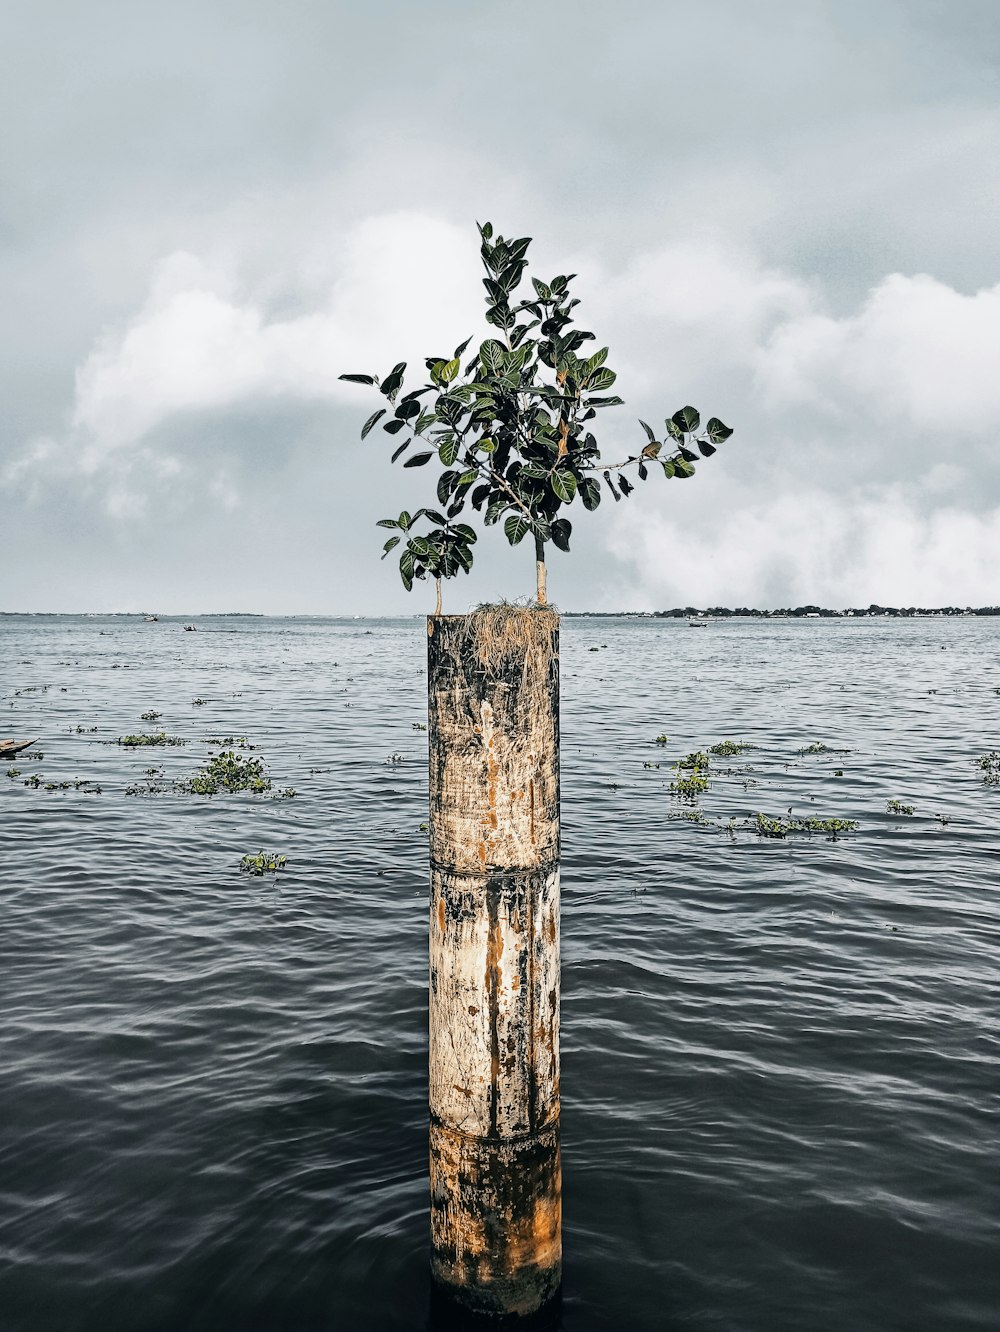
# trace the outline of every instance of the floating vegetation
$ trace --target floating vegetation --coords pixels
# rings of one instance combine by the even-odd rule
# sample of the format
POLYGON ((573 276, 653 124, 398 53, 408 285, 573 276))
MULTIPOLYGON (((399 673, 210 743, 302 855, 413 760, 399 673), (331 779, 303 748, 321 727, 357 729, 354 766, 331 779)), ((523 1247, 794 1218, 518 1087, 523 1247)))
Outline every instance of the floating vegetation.
POLYGON ((33 775, 23 780, 23 784, 27 787, 37 789, 42 783, 42 778, 38 775, 33 775))
POLYGON ((886 812, 895 815, 902 815, 909 816, 915 813, 915 806, 905 804, 895 799, 888 799, 886 802, 886 812))
POLYGON ((992 751, 979 757, 975 760, 976 766, 982 771, 982 781, 987 784, 1000 785, 1000 752, 992 751))
POLYGON ((242 758, 230 749, 210 758, 208 764, 191 777, 175 783, 176 789, 190 794, 213 795, 221 792, 234 793, 244 791, 263 793, 271 790, 271 783, 261 759, 242 758))
POLYGON ((423 732, 427 732, 427 726, 425 723, 415 722, 412 725, 412 729, 416 731, 423 732))
POLYGON ((202 706, 206 704, 209 700, 199 697, 192 700, 192 706, 202 706))
POLYGON ((696 771, 687 776, 680 776, 670 783, 669 789, 672 795, 681 800, 693 804, 709 787, 709 781, 706 771, 696 771))
POLYGON ((643 765, 645 769, 658 769, 662 766, 659 762, 644 761, 643 765))
POLYGON ((285 799, 294 798, 298 792, 293 788, 286 788, 274 794, 273 799, 285 799))
POLYGON ((701 809, 683 809, 669 812, 668 817, 672 819, 679 819, 696 824, 707 824, 713 826, 717 826, 714 821, 709 819, 701 809))
POLYGON ((246 854, 242 857, 239 868, 241 872, 257 876, 262 876, 268 872, 276 874, 285 868, 287 861, 287 855, 261 850, 255 855, 246 854))
POLYGON ((140 719, 144 721, 156 721, 163 715, 159 712, 154 710, 149 710, 142 713, 140 719))
POLYGON ((701 771, 707 772, 710 762, 708 754, 704 751, 695 751, 678 760, 675 766, 677 769, 701 771))
POLYGON ((247 737, 243 736, 239 736, 213 737, 203 737, 203 742, 210 745, 227 746, 234 746, 244 749, 255 750, 257 746, 249 743, 247 737))
POLYGON ((13 779, 20 776, 21 770, 13 766, 8 769, 6 774, 8 778, 13 779))
POLYGON ((774 838, 786 838, 790 833, 801 832, 807 833, 820 832, 835 840, 839 833, 855 830, 859 826, 856 820, 846 820, 837 818, 823 819, 813 816, 802 818, 794 818, 789 810, 787 817, 774 818, 759 812, 741 826, 757 832, 760 836, 774 838))
POLYGON ((129 747, 152 746, 178 746, 187 743, 183 738, 168 735, 162 731, 154 734, 137 734, 120 737, 117 742, 120 746, 129 747))
POLYGON ((654 742, 658 745, 666 745, 668 742, 668 736, 662 733, 655 738, 654 742))
POLYGON ((842 769, 835 770, 833 775, 836 777, 844 777, 844 770, 842 769))
POLYGON ((404 756, 398 752, 394 752, 386 757, 385 762, 388 764, 399 764, 404 762, 404 756))
POLYGON ((825 754, 844 754, 852 752, 849 748, 834 748, 826 745, 825 743, 816 741, 796 752, 801 756, 825 754))
POLYGON ((728 757, 741 754, 747 750, 758 748, 757 746, 749 742, 725 740, 709 747, 708 753, 715 756, 728 757))

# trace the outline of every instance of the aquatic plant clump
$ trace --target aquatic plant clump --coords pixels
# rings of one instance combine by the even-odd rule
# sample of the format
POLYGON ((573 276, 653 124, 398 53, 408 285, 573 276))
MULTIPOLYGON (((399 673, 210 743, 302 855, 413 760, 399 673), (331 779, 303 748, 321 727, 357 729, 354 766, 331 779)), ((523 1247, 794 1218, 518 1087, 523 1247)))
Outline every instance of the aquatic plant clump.
POLYGON ((983 783, 993 785, 1000 785, 1000 752, 992 751, 979 757, 975 761, 977 767, 981 770, 983 783))
POLYGON ((276 874, 285 868, 287 861, 287 855, 261 850, 254 855, 247 854, 242 857, 239 868, 241 872, 257 876, 262 876, 268 872, 276 874))
POLYGON ((915 812, 915 807, 901 802, 895 799, 888 799, 886 802, 886 812, 895 815, 912 816, 915 812))
POLYGON ((670 783, 669 789, 672 795, 681 800, 691 803, 696 802, 699 797, 709 789, 709 782, 707 773, 703 771, 696 771, 687 776, 679 776, 670 783))
POLYGON ((805 747, 801 748, 797 751, 799 756, 830 754, 844 754, 852 752, 847 748, 837 748, 831 747, 822 742, 816 741, 805 747))
POLYGON ((124 747, 163 746, 179 746, 187 743, 182 737, 170 736, 163 731, 152 734, 141 734, 127 735, 119 738, 118 744, 124 747))
POLYGON ((704 751, 695 751, 678 760, 675 766, 677 769, 690 770, 701 772, 707 772, 710 762, 708 754, 704 751))
POLYGON ((859 826, 857 821, 836 818, 824 819, 813 816, 798 819, 792 816, 773 818, 758 811, 754 816, 743 825, 765 837, 784 838, 792 833, 799 832, 809 833, 820 832, 835 839, 839 833, 853 831, 859 826))
POLYGON ((176 789, 192 794, 210 795, 248 791, 252 793, 263 793, 271 790, 271 783, 262 760, 258 758, 242 758, 230 749, 210 758, 209 762, 192 777, 175 783, 176 789))
POLYGON ((725 740, 709 747, 708 753, 715 756, 728 757, 741 754, 747 750, 758 748, 753 743, 740 741, 725 740))

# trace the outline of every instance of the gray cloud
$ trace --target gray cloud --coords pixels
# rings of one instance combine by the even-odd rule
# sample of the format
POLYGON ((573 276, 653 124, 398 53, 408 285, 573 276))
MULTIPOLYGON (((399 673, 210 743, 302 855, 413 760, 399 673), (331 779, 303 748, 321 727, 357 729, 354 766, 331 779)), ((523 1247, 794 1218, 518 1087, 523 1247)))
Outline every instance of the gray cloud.
MULTIPOLYGON (((609 342, 628 406, 609 427, 609 450, 629 440, 630 419, 693 401, 737 425, 735 440, 693 480, 600 512, 579 528, 572 560, 554 555, 554 595, 569 607, 712 599, 740 601, 889 598, 916 576, 958 583, 949 599, 988 597, 1000 491, 992 447, 1000 265, 995 237, 998 38, 992 4, 763 2, 552 6, 309 2, 127 5, 13 4, 0 109, 7 125, 0 199, 0 399, 0 466, 11 557, 0 566, 0 606, 419 610, 379 561, 374 518, 414 497, 410 482, 356 441, 367 399, 337 384, 337 373, 414 357, 472 333, 478 299, 473 218, 534 236, 539 271, 578 270, 583 322, 609 342)), ((488 543, 474 579, 454 590, 458 600, 529 590, 521 556, 488 543)))

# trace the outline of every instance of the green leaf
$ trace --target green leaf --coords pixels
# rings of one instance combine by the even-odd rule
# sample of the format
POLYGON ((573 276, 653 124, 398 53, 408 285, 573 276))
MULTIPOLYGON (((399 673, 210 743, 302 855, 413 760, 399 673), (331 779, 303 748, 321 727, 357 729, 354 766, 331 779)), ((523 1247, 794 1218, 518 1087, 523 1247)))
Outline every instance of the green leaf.
POLYGON ((675 476, 675 468, 673 462, 668 459, 660 459, 664 474, 667 479, 671 478, 675 476))
POLYGON ((504 526, 505 534, 510 544, 514 545, 518 544, 529 530, 529 523, 521 514, 514 514, 507 519, 504 526))
POLYGON ((697 440, 697 447, 702 456, 709 457, 713 455, 717 450, 715 445, 709 443, 704 440, 697 440))
POLYGON ((394 463, 412 442, 412 438, 407 438, 393 453, 391 456, 391 462, 394 463))
POLYGON ((394 519, 377 520, 376 526, 384 528, 394 529, 399 527, 400 525, 398 521, 394 519))
POLYGON ((606 367, 599 367, 593 374, 589 376, 588 389, 591 391, 602 391, 612 386, 616 380, 617 376, 615 372, 606 367))
POLYGON ((600 484, 594 477, 586 477, 580 482, 579 491, 584 507, 588 510, 593 511, 599 506, 601 498, 600 484))
POLYGON ((445 383, 449 383, 453 381, 458 374, 460 369, 460 360, 456 355, 456 358, 446 363, 440 371, 440 378, 445 383))
POLYGON ((620 474, 618 478, 618 485, 621 491, 622 495, 626 497, 634 490, 634 486, 629 482, 628 478, 620 474))
POLYGON ((376 383, 375 377, 363 374, 343 374, 337 377, 339 380, 368 385, 372 385, 376 383))
POLYGON ((492 525, 498 522, 500 518, 507 510, 509 506, 509 500, 502 496, 491 501, 487 508, 484 518, 485 525, 492 525))
POLYGON ((657 443, 657 438, 651 427, 644 421, 640 419, 639 423, 644 430, 651 445, 657 443))
POLYGON ((555 519, 551 525, 551 538, 556 547, 566 552, 570 550, 569 541, 572 529, 570 521, 563 519, 555 519))
POLYGON ((464 537, 466 544, 473 544, 478 540, 477 535, 473 528, 466 524, 456 524, 454 529, 457 534, 464 537))
POLYGON ((381 392, 392 400, 395 396, 402 384, 404 372, 406 368, 406 363, 398 363, 382 383, 380 387, 381 392))
POLYGON ((436 490, 438 501, 442 504, 447 504, 458 475, 453 471, 444 471, 438 479, 436 490))
POLYGON ((483 224, 476 223, 483 241, 488 241, 492 238, 493 232, 493 228, 491 223, 487 222, 483 224))
POLYGON ((455 556, 467 573, 470 572, 473 564, 473 555, 466 545, 456 544, 453 548, 455 556))
POLYGON ((470 336, 455 349, 454 356, 456 359, 461 357, 471 342, 472 338, 470 336))
POLYGON ((679 441, 683 439, 684 432, 677 424, 675 420, 671 419, 666 419, 665 424, 666 428, 670 436, 675 440, 679 441))
POLYGON ((380 408, 368 418, 363 427, 361 433, 361 439, 364 440, 374 426, 386 412, 386 408, 380 408))
POLYGON ((444 466, 449 467, 455 462, 459 449, 459 441, 456 435, 447 435, 441 441, 438 451, 440 460, 444 466))
POLYGON ((531 280, 536 293, 539 299, 546 301, 551 299, 551 290, 548 285, 533 277, 531 280))
POLYGON ((695 469, 691 463, 682 458, 676 458, 673 463, 674 467, 674 475, 679 478, 684 479, 688 478, 694 475, 695 469))
POLYGON ((733 430, 725 425, 718 417, 711 417, 706 426, 706 430, 709 440, 716 445, 723 442, 732 435, 733 430))
POLYGON ((588 405, 592 408, 608 406, 624 405, 624 400, 617 395, 609 397, 596 397, 588 399, 588 405))
POLYGON ((409 457, 403 464, 404 468, 411 468, 423 466, 434 456, 431 452, 422 452, 409 457))
POLYGON ((691 406, 685 406, 673 415, 672 420, 679 429, 686 433, 697 430, 700 423, 700 416, 697 410, 691 406))
POLYGON ((465 471, 459 476, 455 487, 467 486, 473 483, 480 477, 477 469, 473 468, 465 471))
POLYGON ((401 511, 398 520, 398 526, 405 531, 410 527, 412 519, 408 511, 401 511))
POLYGON ((399 564, 400 575, 407 591, 412 590, 412 586, 414 566, 414 558, 412 552, 407 548, 400 557, 399 564))
POLYGON ((406 427, 406 422, 402 420, 394 419, 383 425, 383 430, 390 434, 396 434, 406 427))
POLYGON ((384 560, 386 556, 393 548, 399 544, 401 537, 399 536, 394 536, 385 543, 382 556, 380 558, 384 560))
POLYGON ((423 509, 418 513, 425 515, 430 521, 438 524, 444 526, 447 520, 442 514, 435 510, 423 509))
POLYGON ((501 342, 495 339, 488 339, 481 344, 479 354, 481 364, 487 368, 494 375, 499 374, 505 362, 506 350, 501 342))
POLYGON ((562 502, 567 504, 571 502, 576 494, 577 486, 576 478, 572 472, 557 469, 550 478, 550 484, 554 493, 562 502))

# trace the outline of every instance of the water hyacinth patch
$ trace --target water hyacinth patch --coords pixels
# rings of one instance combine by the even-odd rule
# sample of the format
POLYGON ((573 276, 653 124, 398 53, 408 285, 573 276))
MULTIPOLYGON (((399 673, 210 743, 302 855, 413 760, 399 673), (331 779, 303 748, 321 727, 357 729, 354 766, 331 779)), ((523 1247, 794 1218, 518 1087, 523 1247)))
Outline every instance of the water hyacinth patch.
POLYGON ((187 742, 180 737, 170 736, 162 732, 151 734, 134 734, 120 737, 117 743, 124 747, 161 746, 180 746, 187 742))
POLYGON ((242 758, 233 751, 223 751, 214 757, 193 776, 176 783, 176 789, 192 794, 207 795, 248 791, 255 794, 271 791, 271 783, 262 760, 258 758, 242 758))
POLYGON ((741 754, 747 750, 758 748, 753 743, 740 741, 725 740, 709 747, 708 753, 716 756, 727 757, 741 754))
POLYGON ((908 816, 915 814, 915 806, 905 804, 895 799, 888 799, 886 802, 886 812, 890 814, 908 816))
POLYGON ((250 874, 254 876, 262 876, 268 872, 276 874, 285 868, 287 861, 287 855, 261 850, 253 855, 247 854, 242 857, 239 868, 241 872, 250 874))

